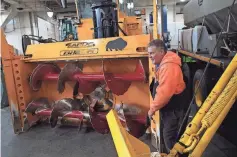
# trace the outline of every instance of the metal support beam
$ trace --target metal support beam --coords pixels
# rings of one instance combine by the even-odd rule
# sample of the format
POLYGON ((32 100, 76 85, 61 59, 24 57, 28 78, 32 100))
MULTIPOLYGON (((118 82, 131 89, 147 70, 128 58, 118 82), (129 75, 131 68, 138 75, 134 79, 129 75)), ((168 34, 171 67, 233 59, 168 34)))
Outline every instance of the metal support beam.
POLYGON ((69 7, 65 8, 55 9, 54 12, 56 13, 60 12, 58 13, 62 13, 65 12, 63 13, 70 12, 76 12, 76 7, 69 7))
POLYGON ((237 26, 237 21, 231 12, 230 14, 234 21, 237 26))
POLYGON ((229 32, 230 25, 231 15, 229 13, 228 19, 227 28, 227 32, 229 32))
POLYGON ((79 1, 77 0, 75 0, 76 9, 78 20, 79 23, 81 23, 81 17, 79 9, 80 8, 79 5, 79 1))
POLYGON ((36 3, 38 4, 35 4, 41 6, 42 3, 44 7, 40 8, 40 7, 33 6, 33 7, 28 3, 17 0, 3 0, 6 2, 10 4, 12 5, 10 6, 15 6, 15 8, 23 8, 23 10, 15 10, 18 12, 33 12, 38 11, 42 9, 42 11, 45 11, 47 8, 43 3, 39 1, 39 2, 37 1, 36 3))
POLYGON ((9 22, 10 21, 17 15, 16 7, 13 5, 12 4, 11 9, 9 13, 3 22, 2 21, 1 28, 4 28, 9 22))
POLYGON ((6 0, 4 1, 10 4, 18 4, 20 3, 16 0, 6 0))
POLYGON ((223 27, 220 22, 215 13, 213 15, 217 22, 220 28, 223 29, 223 27))
POLYGON ((164 14, 163 10, 164 8, 163 4, 163 0, 160 0, 160 4, 161 8, 160 6, 161 16, 161 36, 163 36, 164 32, 164 14))

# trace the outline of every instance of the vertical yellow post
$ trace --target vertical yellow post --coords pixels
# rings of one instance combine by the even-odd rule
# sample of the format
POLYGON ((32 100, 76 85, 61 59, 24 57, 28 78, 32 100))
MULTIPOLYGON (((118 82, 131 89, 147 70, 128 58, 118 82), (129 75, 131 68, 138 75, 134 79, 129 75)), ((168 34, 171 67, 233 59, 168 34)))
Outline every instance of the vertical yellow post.
POLYGON ((157 0, 153 0, 153 39, 158 39, 158 25, 157 27, 158 23, 158 16, 157 5, 157 3, 158 5, 157 0))
MULTIPOLYGON (((152 142, 153 146, 160 150, 160 126, 159 111, 157 111, 153 117, 156 123, 155 124, 152 120, 151 123, 151 132, 153 136, 152 136, 152 140, 156 140, 155 141, 155 145, 154 146, 154 142, 152 142), (153 138, 154 136, 156 138, 154 139, 153 138)), ((157 0, 153 0, 153 39, 158 39, 158 17, 157 0)), ((155 74, 156 70, 154 65, 152 63, 150 59, 149 60, 149 82, 150 84, 155 77, 155 74)), ((153 101, 152 96, 150 96, 150 104, 153 101)))

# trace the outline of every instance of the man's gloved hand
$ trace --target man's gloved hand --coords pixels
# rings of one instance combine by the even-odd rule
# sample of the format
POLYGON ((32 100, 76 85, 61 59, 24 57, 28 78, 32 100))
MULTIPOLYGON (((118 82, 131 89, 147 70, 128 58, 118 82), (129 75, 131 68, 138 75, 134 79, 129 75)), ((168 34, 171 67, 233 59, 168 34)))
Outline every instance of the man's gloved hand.
POLYGON ((150 119, 149 116, 147 116, 146 121, 146 126, 145 124, 146 129, 150 127, 151 125, 150 119))
POLYGON ((150 120, 152 120, 155 124, 155 120, 151 117, 156 113, 150 109, 148 112, 148 116, 150 120))
POLYGON ((154 114, 150 109, 148 112, 148 114, 146 120, 146 126, 147 128, 150 127, 151 123, 150 121, 153 120, 154 123, 154 121, 152 117, 154 114))

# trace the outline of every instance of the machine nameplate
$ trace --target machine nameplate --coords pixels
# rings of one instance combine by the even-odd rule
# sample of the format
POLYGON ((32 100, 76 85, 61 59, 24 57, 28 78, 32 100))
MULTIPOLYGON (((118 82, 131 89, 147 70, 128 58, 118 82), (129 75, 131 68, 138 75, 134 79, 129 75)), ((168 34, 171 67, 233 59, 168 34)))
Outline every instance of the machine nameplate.
POLYGON ((97 48, 95 49, 87 49, 73 50, 66 50, 60 51, 60 56, 65 56, 78 55, 82 55, 93 54, 97 54, 98 53, 98 49, 97 48))
POLYGON ((93 42, 71 42, 73 43, 68 43, 64 46, 67 46, 67 48, 79 48, 94 47, 95 45, 95 43, 93 42))

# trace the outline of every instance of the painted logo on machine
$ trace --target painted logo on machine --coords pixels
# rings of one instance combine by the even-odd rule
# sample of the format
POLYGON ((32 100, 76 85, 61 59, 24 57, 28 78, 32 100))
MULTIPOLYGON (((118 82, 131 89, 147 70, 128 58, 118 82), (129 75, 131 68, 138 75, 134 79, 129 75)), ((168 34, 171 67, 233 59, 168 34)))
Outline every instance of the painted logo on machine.
POLYGON ((106 51, 115 51, 113 50, 118 51, 120 50, 121 51, 127 46, 127 42, 123 39, 121 38, 119 38, 108 42, 106 46, 106 51))
POLYGON ((93 42, 71 42, 73 43, 68 43, 64 46, 67 46, 67 48, 83 48, 94 47, 95 45, 95 43, 93 42))
POLYGON ((198 0, 198 5, 201 6, 202 5, 204 0, 198 0))
POLYGON ((87 49, 73 50, 64 50, 60 51, 60 56, 67 56, 78 55, 82 55, 97 54, 98 53, 98 49, 96 48, 94 49, 87 49))

